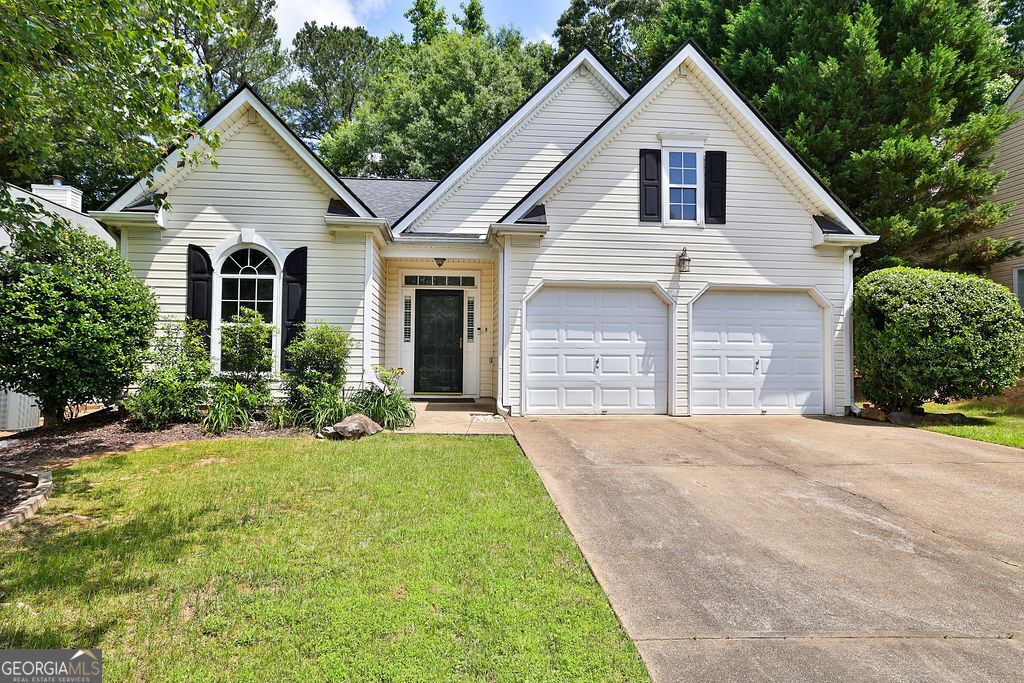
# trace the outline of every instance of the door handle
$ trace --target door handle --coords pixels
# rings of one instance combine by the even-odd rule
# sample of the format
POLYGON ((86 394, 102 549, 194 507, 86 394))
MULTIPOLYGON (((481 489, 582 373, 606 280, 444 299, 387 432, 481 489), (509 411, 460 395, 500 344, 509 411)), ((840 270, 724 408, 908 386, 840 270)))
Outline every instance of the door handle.
POLYGON ((459 348, 462 349, 463 347, 463 337, 460 336, 459 339, 459 348))

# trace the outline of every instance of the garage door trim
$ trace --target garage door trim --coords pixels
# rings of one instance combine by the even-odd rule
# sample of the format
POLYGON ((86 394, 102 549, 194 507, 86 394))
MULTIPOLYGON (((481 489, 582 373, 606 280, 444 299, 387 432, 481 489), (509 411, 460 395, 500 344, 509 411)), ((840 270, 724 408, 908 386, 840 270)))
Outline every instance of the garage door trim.
POLYGON ((546 287, 592 287, 630 289, 649 289, 667 305, 668 315, 666 320, 668 348, 667 353, 668 380, 667 385, 667 409, 669 415, 676 415, 676 391, 677 335, 676 329, 677 311, 677 302, 657 281, 564 280, 554 280, 544 279, 527 292, 522 301, 522 311, 519 329, 520 353, 520 387, 519 406, 521 415, 527 415, 527 347, 526 336, 529 302, 534 298, 546 287))
POLYGON ((691 361, 693 354, 693 311, 695 303, 705 294, 710 291, 733 291, 795 293, 806 293, 822 308, 822 338, 824 413, 828 415, 835 415, 835 397, 834 384, 835 378, 833 334, 835 327, 834 307, 830 300, 815 286, 782 286, 759 284, 707 283, 688 301, 687 309, 687 414, 692 414, 693 406, 693 365, 691 361))

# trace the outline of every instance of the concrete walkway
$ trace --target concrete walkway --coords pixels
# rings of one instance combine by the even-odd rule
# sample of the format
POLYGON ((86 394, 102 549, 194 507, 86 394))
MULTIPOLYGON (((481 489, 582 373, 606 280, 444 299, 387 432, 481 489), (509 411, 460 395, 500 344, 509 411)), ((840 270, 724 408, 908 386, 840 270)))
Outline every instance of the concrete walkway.
POLYGON ((511 435, 512 431, 504 418, 497 414, 494 399, 478 399, 474 401, 412 401, 417 413, 416 422, 413 428, 399 430, 400 433, 440 434, 502 434, 511 435))
POLYGON ((514 418, 513 428, 655 680, 1020 680, 1024 667, 1024 451, 863 420, 776 417, 666 418, 514 418))

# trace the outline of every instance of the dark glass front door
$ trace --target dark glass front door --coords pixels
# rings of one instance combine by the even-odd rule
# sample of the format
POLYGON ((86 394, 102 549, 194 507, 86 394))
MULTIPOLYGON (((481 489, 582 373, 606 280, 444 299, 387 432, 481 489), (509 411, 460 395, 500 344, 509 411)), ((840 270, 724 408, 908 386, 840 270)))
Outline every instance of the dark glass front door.
POLYGON ((416 290, 416 326, 414 391, 418 393, 463 393, 463 292, 459 290, 416 290))

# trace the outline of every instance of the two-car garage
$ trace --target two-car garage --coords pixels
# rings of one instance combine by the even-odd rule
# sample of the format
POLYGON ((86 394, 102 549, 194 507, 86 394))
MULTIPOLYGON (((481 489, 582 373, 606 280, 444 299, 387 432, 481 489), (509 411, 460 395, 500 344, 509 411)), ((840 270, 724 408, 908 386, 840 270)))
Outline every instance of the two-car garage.
MULTIPOLYGON (((547 284, 535 291, 524 304, 525 329, 523 350, 524 414, 668 414, 675 345, 675 310, 668 295, 658 287, 642 285, 547 284)), ((825 412, 825 337, 822 305, 806 291, 711 288, 697 296, 689 305, 691 340, 679 346, 689 352, 690 412, 694 414, 789 413, 819 414, 825 412)))

